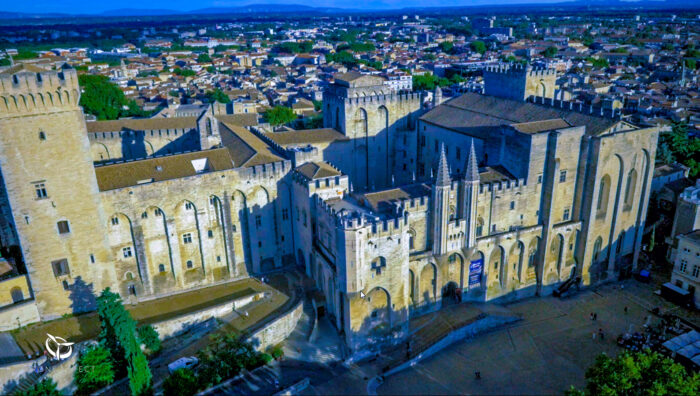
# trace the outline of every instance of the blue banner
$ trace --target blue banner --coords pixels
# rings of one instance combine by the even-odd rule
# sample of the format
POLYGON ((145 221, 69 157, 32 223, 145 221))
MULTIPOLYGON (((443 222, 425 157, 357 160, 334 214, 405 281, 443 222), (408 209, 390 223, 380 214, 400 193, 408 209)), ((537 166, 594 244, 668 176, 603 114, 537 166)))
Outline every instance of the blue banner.
POLYGON ((469 268, 469 286, 477 286, 481 284, 481 278, 483 269, 483 265, 484 261, 483 258, 481 259, 471 261, 469 268))

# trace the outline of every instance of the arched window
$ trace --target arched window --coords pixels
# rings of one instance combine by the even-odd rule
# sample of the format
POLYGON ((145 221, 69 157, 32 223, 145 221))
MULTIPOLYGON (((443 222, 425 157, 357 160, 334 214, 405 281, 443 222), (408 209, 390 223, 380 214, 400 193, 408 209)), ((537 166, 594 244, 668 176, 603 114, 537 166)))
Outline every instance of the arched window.
POLYGON ((602 238, 600 237, 599 236, 595 242, 593 252, 593 261, 596 262, 599 260, 600 253, 602 246, 602 238))
POLYGON ((633 204, 636 186, 637 173, 635 169, 632 169, 628 174, 625 192, 624 205, 624 210, 631 210, 633 204))
POLYGON ((133 280, 134 276, 132 272, 127 272, 126 275, 126 279, 129 280, 133 280))
POLYGON ((193 262, 190 260, 189 259, 186 263, 187 268, 189 269, 193 268, 193 262))
POLYGON ((166 272, 165 265, 163 264, 159 264, 158 268, 160 273, 162 273, 166 272))

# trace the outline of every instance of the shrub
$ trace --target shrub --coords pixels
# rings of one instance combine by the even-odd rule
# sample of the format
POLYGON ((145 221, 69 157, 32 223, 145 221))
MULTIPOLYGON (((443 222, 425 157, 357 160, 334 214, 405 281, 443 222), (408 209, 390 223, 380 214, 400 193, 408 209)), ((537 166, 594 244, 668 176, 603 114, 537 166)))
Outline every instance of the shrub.
POLYGON ((81 354, 78 360, 74 377, 78 395, 88 395, 112 383, 115 378, 115 373, 113 367, 113 362, 109 350, 103 347, 95 345, 88 348, 81 354))
POLYGON ((144 344, 151 354, 155 354, 159 353, 162 348, 158 333, 152 325, 146 325, 137 328, 137 333, 139 341, 144 344))

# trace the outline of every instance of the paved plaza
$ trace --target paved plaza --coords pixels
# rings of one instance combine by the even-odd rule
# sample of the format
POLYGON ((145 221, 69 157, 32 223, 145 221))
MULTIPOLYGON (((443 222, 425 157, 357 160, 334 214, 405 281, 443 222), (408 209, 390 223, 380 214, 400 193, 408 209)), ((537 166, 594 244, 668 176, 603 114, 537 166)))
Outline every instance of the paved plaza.
POLYGON ((617 335, 631 329, 640 330, 650 307, 646 294, 652 293, 650 287, 641 287, 632 280, 622 284, 605 286, 595 290, 588 290, 568 299, 549 297, 526 300, 508 305, 511 310, 522 315, 523 321, 454 345, 429 358, 409 369, 387 378, 377 390, 379 394, 543 394, 560 393, 572 385, 583 387, 585 370, 601 352, 616 354, 621 350, 616 344, 617 335), (592 335, 602 328, 606 337, 602 340, 592 335), (596 322, 590 319, 591 312, 596 312, 598 316, 596 322), (474 371, 481 371, 481 379, 475 379, 474 371), (626 305, 629 313, 623 312, 626 305))
MULTIPOLYGON (((410 368, 385 378, 385 382, 376 389, 379 395, 406 394, 559 394, 573 385, 583 387, 586 370, 600 353, 617 354, 622 350, 616 344, 616 337, 623 332, 641 330, 650 309, 659 305, 664 312, 672 309, 677 314, 685 316, 682 312, 653 294, 654 287, 629 280, 622 283, 611 284, 583 291, 569 298, 562 299, 551 297, 533 298, 506 305, 512 312, 522 316, 523 320, 450 346, 410 368), (604 339, 592 335, 603 329, 604 339), (596 322, 589 319, 592 312, 598 313, 596 322), (481 379, 475 379, 474 371, 481 371, 481 379)), ((376 371, 367 364, 361 364, 327 382, 313 385, 305 394, 366 394, 368 381, 376 371)), ((659 319, 653 316, 652 323, 659 319)))

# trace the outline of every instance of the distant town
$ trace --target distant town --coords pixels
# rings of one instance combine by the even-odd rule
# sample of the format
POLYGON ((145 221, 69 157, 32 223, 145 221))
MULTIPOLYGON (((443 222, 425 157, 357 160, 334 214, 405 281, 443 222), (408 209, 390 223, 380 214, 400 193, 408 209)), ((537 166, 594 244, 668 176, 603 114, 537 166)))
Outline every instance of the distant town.
POLYGON ((30 395, 359 394, 699 394, 700 378, 700 8, 686 4, 571 3, 565 4, 371 10, 264 5, 187 11, 125 9, 89 15, 76 10, 44 14, 0 13, 0 343, 0 390, 4 394, 30 395))

